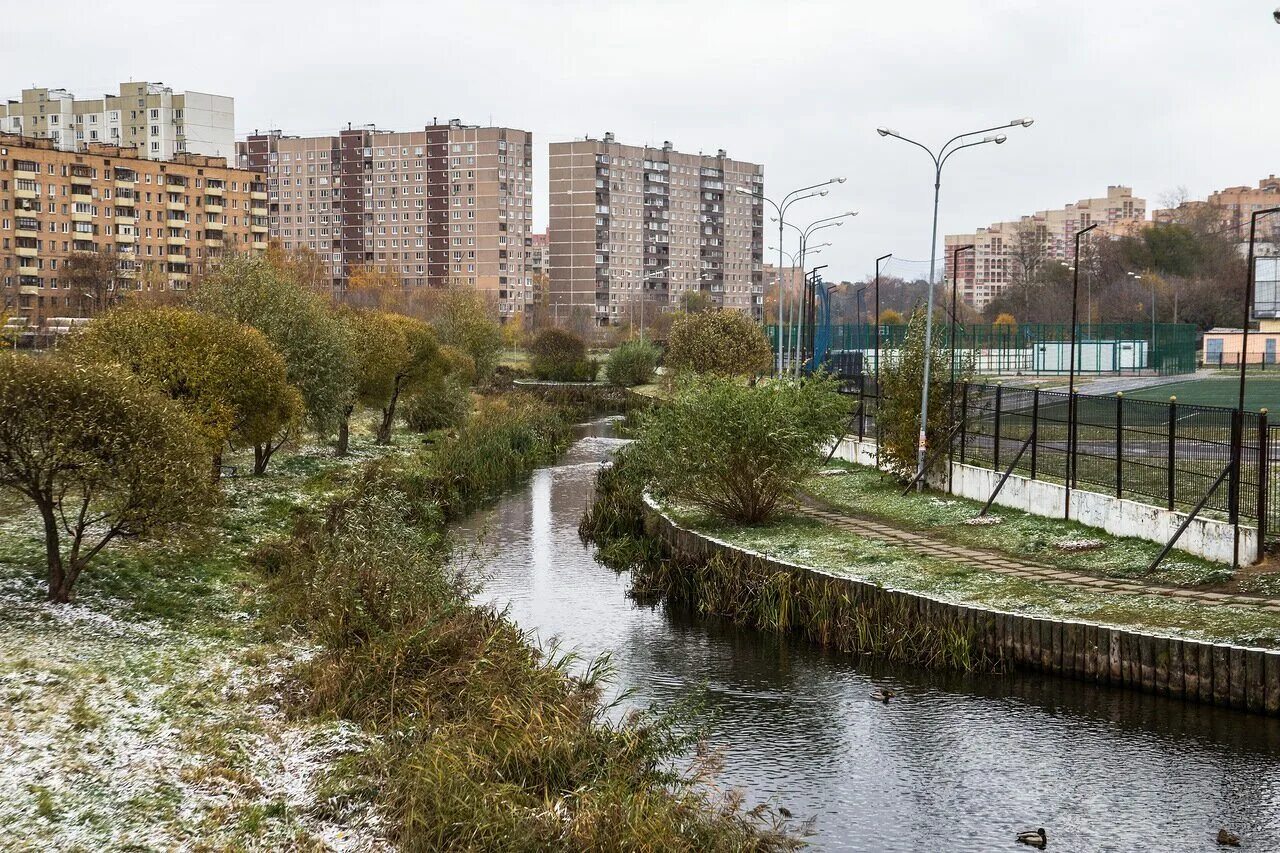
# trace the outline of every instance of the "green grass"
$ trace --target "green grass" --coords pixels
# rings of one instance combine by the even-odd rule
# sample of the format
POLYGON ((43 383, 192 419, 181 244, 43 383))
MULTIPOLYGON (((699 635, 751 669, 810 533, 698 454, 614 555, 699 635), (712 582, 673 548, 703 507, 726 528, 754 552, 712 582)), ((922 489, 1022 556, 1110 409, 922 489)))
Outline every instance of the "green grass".
POLYGON ((1275 614, 1231 605, 1203 605, 1155 595, 1103 592, 997 574, 944 560, 919 556, 901 547, 879 543, 808 518, 784 517, 765 525, 749 527, 721 522, 697 513, 676 510, 671 514, 682 524, 738 546, 842 576, 871 582, 884 587, 929 595, 948 601, 1052 618, 1073 619, 1145 631, 1169 633, 1207 641, 1280 648, 1280 621, 1275 614))
POLYGON ((1035 561, 1079 573, 1102 577, 1138 579, 1154 583, 1183 586, 1217 585, 1232 579, 1231 568, 1178 551, 1165 559, 1155 573, 1148 574, 1146 570, 1163 545, 1144 540, 1112 536, 1099 529, 1059 519, 1051 519, 1003 507, 994 507, 991 513, 1004 519, 1000 524, 979 526, 963 523, 979 513, 982 503, 934 492, 902 494, 897 481, 866 466, 847 465, 845 474, 834 476, 815 476, 806 481, 803 489, 828 504, 861 515, 877 518, 957 545, 1000 552, 1012 558, 1035 561), (1069 554, 1057 548, 1057 543, 1074 539, 1093 539, 1103 543, 1100 549, 1069 554))
MULTIPOLYGON (((1235 408, 1238 401, 1238 380, 1229 376, 1188 380, 1134 390, 1125 394, 1126 398, 1164 402, 1168 402, 1170 396, 1176 395, 1178 404, 1213 406, 1235 408)), ((1251 373, 1246 381, 1246 409, 1253 411, 1265 408, 1274 413, 1280 413, 1280 376, 1267 376, 1251 373)))

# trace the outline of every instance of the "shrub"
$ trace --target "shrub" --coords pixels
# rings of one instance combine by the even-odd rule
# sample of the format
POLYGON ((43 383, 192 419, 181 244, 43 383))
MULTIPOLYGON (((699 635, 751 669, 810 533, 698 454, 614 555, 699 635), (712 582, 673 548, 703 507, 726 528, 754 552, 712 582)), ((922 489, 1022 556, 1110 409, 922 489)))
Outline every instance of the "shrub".
POLYGON ((503 330, 497 321, 494 306, 487 302, 484 296, 473 288, 463 287, 445 290, 432 323, 442 344, 458 348, 470 356, 476 377, 481 381, 487 380, 496 366, 503 344, 503 330))
POLYGON ((197 426, 181 407, 122 370, 77 365, 62 359, 0 356, 0 487, 19 493, 34 504, 42 519, 47 558, 48 600, 68 603, 77 579, 95 555, 115 538, 154 535, 195 520, 218 499, 208 471, 207 447, 197 426))
MULTIPOLYGON (((925 313, 922 309, 915 312, 910 319, 901 351, 895 359, 887 359, 880 373, 880 399, 877 414, 881 463, 890 471, 904 479, 912 477, 916 472, 920 425, 919 412, 923 386, 925 313)), ((926 434, 927 446, 934 449, 945 442, 951 422, 950 401, 950 367, 945 334, 934 333, 929 357, 931 373, 928 428, 926 434)), ((958 367, 957 381, 962 381, 969 373, 968 365, 958 367)))
POLYGON ((820 377, 795 382, 781 381, 749 387, 730 379, 706 377, 684 381, 668 404, 654 408, 643 422, 636 446, 640 461, 650 475, 656 490, 675 500, 691 503, 723 518, 756 524, 770 517, 801 480, 818 467, 820 450, 843 428, 847 405, 837 392, 834 381, 820 377))
POLYGON ((641 339, 623 343, 612 352, 606 362, 604 370, 606 379, 610 384, 620 387, 629 387, 646 384, 651 380, 660 355, 659 347, 641 339))
POLYGON ((530 346, 531 366, 535 378, 548 381, 593 381, 599 366, 588 357, 584 340, 577 335, 563 329, 549 328, 540 332, 530 346))
POLYGON ((406 425, 415 432, 424 433, 436 430, 457 427, 465 421, 472 408, 472 394, 459 378, 451 375, 434 382, 411 395, 401 407, 401 415, 406 425))
POLYGON ((672 370, 728 376, 757 375, 769 372, 773 362, 772 349, 760 326, 741 312, 718 310, 682 315, 673 319, 666 350, 665 363, 672 370))

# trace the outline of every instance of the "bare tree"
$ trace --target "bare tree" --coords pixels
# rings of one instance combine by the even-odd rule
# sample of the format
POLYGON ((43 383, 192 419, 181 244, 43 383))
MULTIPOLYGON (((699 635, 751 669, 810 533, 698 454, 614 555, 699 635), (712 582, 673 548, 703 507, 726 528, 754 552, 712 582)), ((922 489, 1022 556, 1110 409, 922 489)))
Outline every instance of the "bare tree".
POLYGON ((106 253, 78 252, 71 255, 65 263, 64 276, 70 287, 81 317, 93 317, 119 298, 115 285, 118 272, 116 256, 106 253))

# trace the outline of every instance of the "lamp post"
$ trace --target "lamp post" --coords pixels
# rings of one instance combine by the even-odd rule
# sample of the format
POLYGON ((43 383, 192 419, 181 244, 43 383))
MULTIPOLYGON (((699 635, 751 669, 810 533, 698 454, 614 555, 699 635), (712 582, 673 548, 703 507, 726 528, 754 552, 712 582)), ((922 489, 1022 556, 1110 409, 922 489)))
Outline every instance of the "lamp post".
MULTIPOLYGON (((857 216, 857 211, 850 211, 837 215, 816 220, 803 229, 791 223, 785 223, 799 234, 799 249, 797 255, 799 266, 803 272, 808 246, 808 242, 813 233, 825 228, 842 226, 845 219, 857 216)), ((806 315, 806 305, 809 294, 807 288, 801 294, 800 304, 798 308, 798 330, 796 340, 796 351, 797 361, 794 375, 799 376, 799 361, 802 360, 801 343, 806 315)), ((812 311, 811 304, 808 311, 812 311)))
POLYGON ((943 167, 951 155, 962 149, 988 143, 1002 144, 1008 138, 1003 134, 985 136, 976 141, 964 142, 966 138, 993 131, 1017 126, 1028 127, 1034 122, 1031 118, 1019 118, 1002 125, 960 134, 951 138, 936 153, 925 145, 902 135, 888 128, 876 128, 881 137, 890 136, 919 147, 929 155, 935 166, 935 190, 930 255, 930 268, 924 348, 925 355, 917 458, 917 491, 923 491, 925 459, 927 447, 927 423, 930 382, 930 365, 928 355, 931 347, 934 294, 933 282, 935 271, 937 226, 941 175, 943 167))
MULTIPOLYGON (((1156 333, 1156 281, 1154 277, 1151 280, 1151 331, 1147 354, 1148 367, 1155 371, 1153 355, 1155 349, 1156 333)), ((1135 281, 1141 281, 1144 276, 1130 271, 1125 274, 1135 281)))
POLYGON ((1068 420, 1069 428, 1067 458, 1067 468, 1065 480, 1064 519, 1069 520, 1071 490, 1075 473, 1074 467, 1074 444, 1076 432, 1074 423, 1075 415, 1075 406, 1074 385, 1076 362, 1076 338, 1078 294, 1080 240, 1084 234, 1098 227, 1098 222, 1076 232, 1074 240, 1075 244, 1075 263, 1073 267, 1073 281, 1069 365, 1068 408, 1068 420))
POLYGON ((1242 321, 1242 338, 1238 398, 1238 408, 1242 418, 1244 410, 1246 381, 1247 347, 1249 327, 1253 306, 1256 226, 1258 218, 1280 211, 1280 206, 1252 212, 1250 221, 1249 242, 1247 257, 1246 286, 1244 297, 1244 309, 1242 321))
POLYGON ((875 360, 874 371, 874 379, 877 396, 879 392, 880 358, 881 325, 880 314, 880 276, 881 262, 892 257, 892 252, 875 259, 874 312, 873 321, 875 330, 874 335, 875 360))
MULTIPOLYGON (((956 380, 956 334, 958 305, 957 298, 959 273, 958 260, 960 252, 976 249, 972 243, 954 248, 951 271, 951 312, 949 336, 949 349, 950 371, 948 396, 949 426, 955 415, 954 395, 956 380)), ((954 456, 954 431, 948 430, 948 460, 954 456)), ((949 493, 952 487, 952 472, 949 464, 947 481, 949 493)), ((926 353, 926 362, 930 356, 926 353)))
MULTIPOLYGON (((643 341, 644 335, 644 308, 646 299, 645 288, 645 284, 649 279, 659 277, 666 274, 669 270, 669 265, 640 277, 639 284, 641 293, 640 296, 640 336, 643 341)), ((623 273, 630 277, 634 276, 631 270, 624 270, 623 273)), ((633 293, 632 299, 633 303, 635 298, 633 293)))
POLYGON ((827 195, 828 191, 819 188, 838 183, 844 183, 846 179, 842 177, 834 177, 823 182, 791 191, 778 203, 764 196, 762 192, 758 195, 745 187, 736 187, 735 191, 740 194, 745 194, 769 203, 776 210, 779 227, 778 245, 779 255, 779 305, 778 310, 776 375, 781 376, 783 363, 782 332, 783 321, 782 302, 782 281, 781 272, 782 262, 783 228, 785 220, 785 214, 790 205, 805 198, 827 195))

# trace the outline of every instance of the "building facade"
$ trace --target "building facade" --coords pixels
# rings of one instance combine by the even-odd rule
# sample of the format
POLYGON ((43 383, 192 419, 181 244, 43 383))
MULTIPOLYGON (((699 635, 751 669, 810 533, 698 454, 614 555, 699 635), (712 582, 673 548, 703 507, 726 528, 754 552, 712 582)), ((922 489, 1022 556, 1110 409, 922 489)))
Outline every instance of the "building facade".
POLYGON ((1059 209, 1040 211, 1013 221, 999 222, 971 233, 945 235, 945 269, 948 282, 957 279, 960 298, 976 309, 982 309, 1008 287, 1032 273, 1041 263, 1074 262, 1074 234, 1093 223, 1099 226, 1096 232, 1115 238, 1132 234, 1146 224, 1146 201, 1134 196, 1130 187, 1110 185, 1104 197, 1084 199, 1059 209), (957 248, 972 244, 975 249, 956 253, 957 248))
POLYGON ((231 159, 235 157, 234 100, 229 97, 196 92, 176 92, 160 83, 132 82, 121 84, 119 94, 93 99, 79 99, 64 89, 31 88, 22 91, 19 98, 0 104, 0 131, 51 141, 62 151, 81 151, 95 142, 137 149, 140 159, 169 160, 182 152, 231 159))
POLYGON ((270 233, 286 250, 309 249, 321 259, 336 290, 344 290, 355 270, 368 267, 398 278, 405 288, 471 286, 494 299, 503 318, 524 311, 534 298, 530 263, 532 244, 532 134, 519 129, 467 126, 456 120, 406 132, 349 127, 332 136, 298 137, 275 131, 253 134, 237 146, 240 166, 266 174, 270 233))
POLYGON ((128 290, 184 290, 191 279, 227 253, 252 253, 267 248, 266 187, 262 174, 228 167, 225 159, 182 154, 166 162, 143 158, 136 149, 90 143, 84 151, 63 151, 51 139, 34 139, 0 133, 0 276, 5 311, 35 325, 52 316, 83 316, 104 306, 93 303, 112 300, 128 290), (77 255, 109 256, 115 273, 105 295, 74 292, 67 275, 67 262, 77 255))
POLYGON ((550 299, 558 309, 589 313, 597 326, 615 325, 644 312, 677 309, 686 293, 706 292, 714 306, 744 312, 759 320, 763 307, 763 170, 761 165, 730 159, 722 149, 716 155, 682 154, 666 142, 661 148, 623 145, 609 135, 549 145, 549 201, 550 299))
MULTIPOLYGON (((1209 194, 1206 200, 1187 200, 1175 207, 1155 210, 1152 214, 1152 221, 1163 224, 1189 222, 1205 217, 1223 233, 1239 244, 1248 241, 1251 215, 1254 211, 1280 206, 1280 179, 1271 174, 1268 178, 1260 180, 1257 187, 1240 186, 1224 188, 1209 194)), ((1280 243, 1280 223, 1273 216, 1259 218, 1256 237, 1259 243, 1280 243)))

